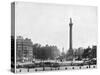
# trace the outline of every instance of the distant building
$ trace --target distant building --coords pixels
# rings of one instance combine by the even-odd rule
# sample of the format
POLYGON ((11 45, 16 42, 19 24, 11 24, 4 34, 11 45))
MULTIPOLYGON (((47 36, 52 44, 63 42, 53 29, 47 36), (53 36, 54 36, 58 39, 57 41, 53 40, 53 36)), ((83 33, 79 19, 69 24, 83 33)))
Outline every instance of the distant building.
POLYGON ((77 54, 77 55, 81 56, 83 54, 84 50, 81 46, 79 49, 78 47, 77 54))
POLYGON ((97 46, 93 45, 95 46, 92 46, 92 48, 91 55, 92 53, 92 58, 96 58, 97 56, 97 46))
POLYGON ((23 37, 22 36, 18 36, 16 40, 16 60, 20 62, 32 61, 33 55, 33 51, 32 44, 33 46, 31 39, 25 38, 27 39, 23 39, 23 37))
POLYGON ((64 48, 62 48, 62 52, 61 55, 64 56, 65 56, 64 48))
POLYGON ((26 38, 25 40, 24 38, 23 45, 23 55, 24 59, 28 61, 32 61, 33 55, 33 49, 32 44, 33 46, 31 39, 26 38))
POLYGON ((96 49, 95 50, 98 48, 96 47, 98 46, 94 45, 93 44, 92 49, 96 49))
POLYGON ((74 54, 74 58, 82 58, 82 54, 84 53, 84 49, 81 47, 77 49, 75 49, 74 54))
POLYGON ((64 51, 64 48, 62 48, 62 52, 61 52, 60 56, 58 56, 57 60, 63 61, 62 62, 66 60, 66 55, 64 51))
POLYGON ((23 40, 24 40, 22 36, 18 36, 16 40, 16 61, 18 62, 22 62, 23 58, 23 40))

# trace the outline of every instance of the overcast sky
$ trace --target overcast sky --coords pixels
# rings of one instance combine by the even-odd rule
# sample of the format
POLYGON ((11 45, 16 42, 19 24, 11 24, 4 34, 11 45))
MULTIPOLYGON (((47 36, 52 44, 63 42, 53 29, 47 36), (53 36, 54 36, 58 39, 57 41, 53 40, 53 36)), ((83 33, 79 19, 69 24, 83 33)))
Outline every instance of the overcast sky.
POLYGON ((55 45, 61 50, 64 46, 65 53, 69 48, 69 25, 70 17, 72 18, 73 26, 73 48, 83 47, 85 48, 89 46, 96 45, 97 43, 97 8, 92 6, 86 6, 70 5, 66 5, 52 4, 30 3, 20 2, 16 2, 15 11, 15 18, 16 32, 16 36, 22 35, 21 36, 25 37, 23 38, 28 38, 32 39, 32 42, 35 43, 40 43, 42 45, 48 44, 51 45, 55 45))

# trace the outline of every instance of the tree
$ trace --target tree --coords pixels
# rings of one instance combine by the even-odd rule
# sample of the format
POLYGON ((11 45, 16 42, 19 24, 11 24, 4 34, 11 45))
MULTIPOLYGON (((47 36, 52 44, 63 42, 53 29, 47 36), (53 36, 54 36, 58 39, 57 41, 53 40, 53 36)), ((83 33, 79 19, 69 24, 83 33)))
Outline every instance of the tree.
POLYGON ((83 54, 82 57, 85 58, 89 58, 89 55, 91 51, 91 48, 89 47, 85 49, 83 54))
POLYGON ((46 60, 49 59, 54 59, 61 54, 60 53, 60 52, 56 46, 52 46, 46 45, 47 46, 42 46, 39 44, 34 44, 33 47, 33 55, 34 55, 36 59, 46 60))
POLYGON ((97 55, 96 54, 97 50, 96 52, 97 48, 97 46, 93 46, 92 48, 88 47, 88 48, 84 50, 84 52, 82 56, 84 58, 88 58, 93 59, 91 58, 96 58, 97 55))

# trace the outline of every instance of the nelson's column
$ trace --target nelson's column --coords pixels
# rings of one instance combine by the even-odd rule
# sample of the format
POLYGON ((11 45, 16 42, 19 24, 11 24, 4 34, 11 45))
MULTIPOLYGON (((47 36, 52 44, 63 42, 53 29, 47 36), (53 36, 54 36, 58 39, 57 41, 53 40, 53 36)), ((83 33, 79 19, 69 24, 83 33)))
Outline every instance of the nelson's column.
POLYGON ((66 60, 73 60, 73 54, 72 41, 72 25, 73 27, 72 19, 70 17, 69 29, 69 49, 66 56, 66 60))

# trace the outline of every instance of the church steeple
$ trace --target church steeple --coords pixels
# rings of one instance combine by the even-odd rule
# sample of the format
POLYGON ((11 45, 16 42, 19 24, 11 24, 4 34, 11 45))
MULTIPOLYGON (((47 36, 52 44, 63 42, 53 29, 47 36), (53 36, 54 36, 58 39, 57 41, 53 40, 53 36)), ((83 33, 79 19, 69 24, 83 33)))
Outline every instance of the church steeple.
POLYGON ((62 56, 64 56, 65 55, 64 48, 63 46, 62 51, 62 56))
POLYGON ((64 52, 64 46, 62 49, 62 52, 64 52))

